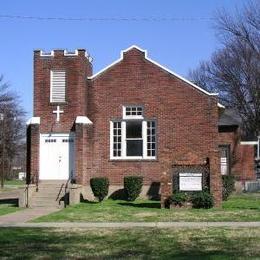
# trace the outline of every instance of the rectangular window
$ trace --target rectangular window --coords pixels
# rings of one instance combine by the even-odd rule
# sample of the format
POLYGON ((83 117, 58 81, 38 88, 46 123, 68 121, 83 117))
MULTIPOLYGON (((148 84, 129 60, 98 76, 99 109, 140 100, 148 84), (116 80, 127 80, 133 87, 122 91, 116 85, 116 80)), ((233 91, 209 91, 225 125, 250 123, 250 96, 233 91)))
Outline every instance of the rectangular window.
POLYGON ((148 157, 152 156, 152 157, 156 155, 156 130, 155 121, 147 121, 147 155, 148 157))
POLYGON ((129 156, 142 156, 143 154, 143 148, 142 129, 142 121, 127 121, 126 124, 126 155, 129 156))
POLYGON ((224 175, 229 175, 230 171, 230 146, 228 145, 221 145, 220 148, 220 158, 221 174, 224 175))
POLYGON ((128 160, 143 159, 156 159, 156 124, 154 120, 144 121, 146 120, 124 120, 118 121, 110 122, 110 155, 111 159, 124 159, 128 160))
POLYGON ((50 90, 50 102, 54 102, 58 103, 61 102, 65 102, 65 98, 66 82, 66 72, 62 70, 53 70, 51 71, 50 90))
POLYGON ((113 122, 113 157, 120 157, 121 155, 122 144, 121 146, 122 139, 122 135, 121 122, 113 122))
POLYGON ((124 106, 123 109, 123 118, 126 119, 142 119, 143 117, 143 107, 141 106, 124 106))

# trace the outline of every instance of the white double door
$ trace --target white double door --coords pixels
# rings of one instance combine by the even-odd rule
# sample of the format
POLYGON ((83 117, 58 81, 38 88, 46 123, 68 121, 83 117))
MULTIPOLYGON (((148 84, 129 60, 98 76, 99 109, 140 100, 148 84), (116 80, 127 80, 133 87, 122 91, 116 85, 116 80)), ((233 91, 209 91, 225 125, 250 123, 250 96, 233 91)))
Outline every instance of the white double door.
POLYGON ((39 180, 66 180, 73 177, 74 173, 74 163, 75 143, 74 145, 75 140, 73 132, 68 134, 40 134, 40 171, 39 180))

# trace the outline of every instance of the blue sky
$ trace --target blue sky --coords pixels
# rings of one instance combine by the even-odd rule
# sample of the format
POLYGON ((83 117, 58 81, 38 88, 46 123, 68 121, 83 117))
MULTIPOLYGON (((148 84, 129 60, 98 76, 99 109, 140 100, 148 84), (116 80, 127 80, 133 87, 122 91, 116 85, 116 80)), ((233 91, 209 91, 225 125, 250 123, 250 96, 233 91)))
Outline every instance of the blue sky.
POLYGON ((0 72, 11 85, 11 88, 21 96, 22 103, 30 118, 32 114, 33 72, 33 49, 49 50, 57 48, 64 48, 71 50, 78 48, 86 48, 93 58, 94 73, 119 58, 120 51, 134 44, 148 50, 148 56, 182 76, 186 76, 190 68, 195 68, 201 60, 209 58, 212 52, 220 46, 215 36, 212 20, 201 20, 197 18, 212 18, 215 10, 219 8, 224 8, 232 12, 239 8, 248 1, 244 0, 152 0, 102 0, 76 0, 72 1, 48 0, 42 1, 22 0, 10 0, 1 3, 0 15, 13 15, 47 17, 71 17, 78 18, 83 17, 102 18, 106 17, 113 18, 119 17, 138 18, 154 17, 161 18, 184 18, 184 21, 163 21, 159 22, 129 21, 55 21, 0 18, 0 33, 1 37, 0 46, 0 72), (187 21, 186 18, 195 18, 193 21, 187 21))

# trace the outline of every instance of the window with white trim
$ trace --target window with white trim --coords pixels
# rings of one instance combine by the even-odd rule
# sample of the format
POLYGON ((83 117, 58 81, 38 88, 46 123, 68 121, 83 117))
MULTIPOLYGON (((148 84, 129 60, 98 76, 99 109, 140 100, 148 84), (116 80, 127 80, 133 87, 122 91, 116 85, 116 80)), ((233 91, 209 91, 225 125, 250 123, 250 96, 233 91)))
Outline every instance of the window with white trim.
POLYGON ((126 143, 126 156, 142 156, 143 154, 143 145, 142 126, 142 121, 140 120, 137 121, 129 120, 127 121, 126 122, 126 133, 125 137, 126 143))
POLYGON ((132 106, 124 106, 123 109, 123 119, 143 119, 143 107, 141 106, 134 106, 130 105, 132 106))
MULTIPOLYGON (((132 118, 124 119, 117 121, 110 121, 110 158, 113 159, 156 159, 156 124, 155 120, 148 120, 132 118)), ((134 110, 134 118, 138 110, 134 110)), ((123 114, 123 118, 126 110, 124 109, 123 114)), ((142 117, 143 115, 143 109, 141 106, 142 110, 142 117)))
POLYGON ((113 122, 113 156, 116 157, 120 157, 121 155, 121 142, 122 138, 121 140, 122 133, 121 126, 121 122, 113 122))
POLYGON ((147 121, 147 156, 155 156, 156 152, 156 134, 155 121, 147 121))
POLYGON ((66 72, 63 70, 51 70, 50 81, 50 102, 53 102, 57 103, 61 102, 65 102, 66 83, 66 72))

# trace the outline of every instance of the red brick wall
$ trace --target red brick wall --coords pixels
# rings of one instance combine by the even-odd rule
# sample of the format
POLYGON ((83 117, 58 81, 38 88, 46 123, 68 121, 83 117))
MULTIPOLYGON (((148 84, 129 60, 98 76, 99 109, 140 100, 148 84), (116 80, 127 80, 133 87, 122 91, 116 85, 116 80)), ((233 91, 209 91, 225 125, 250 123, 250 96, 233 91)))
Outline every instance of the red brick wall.
POLYGON ((26 182, 27 184, 32 183, 37 183, 39 174, 39 144, 40 138, 39 125, 37 124, 32 124, 27 127, 27 160, 26 171, 27 175, 26 178, 26 182))
POLYGON ((45 57, 40 55, 40 51, 35 51, 34 56, 34 116, 42 118, 41 119, 40 129, 41 133, 56 132, 69 132, 73 126, 76 116, 84 116, 87 112, 87 103, 88 95, 86 85, 87 76, 92 75, 92 67, 85 55, 85 50, 78 50, 78 56, 64 56, 64 50, 54 50, 54 57, 50 56, 45 57), (50 71, 56 69, 64 69, 66 72, 66 103, 50 103, 50 71), (56 115, 52 113, 57 107, 58 104, 64 112, 60 118, 60 122, 56 122, 56 115))
POLYGON ((256 179, 256 175, 254 169, 254 147, 249 145, 240 145, 240 134, 239 129, 233 129, 233 131, 229 130, 225 132, 221 131, 219 134, 219 140, 218 138, 219 145, 230 145, 231 161, 231 174, 235 176, 236 179, 240 181, 249 180, 254 180, 256 179))
MULTIPOLYGON (((88 184, 90 178, 96 176, 108 176, 111 185, 123 185, 123 176, 136 174, 144 176, 145 185, 155 182, 160 182, 163 172, 169 171, 174 163, 195 164, 212 157, 212 153, 216 152, 218 148, 218 131, 217 127, 218 117, 217 99, 213 96, 209 96, 194 88, 187 83, 167 72, 145 59, 144 53, 134 48, 126 53, 122 61, 86 83, 87 76, 91 74, 92 67, 84 55, 84 51, 79 51, 79 56, 63 57, 63 51, 55 51, 54 57, 41 57, 40 52, 36 51, 34 59, 35 84, 34 89, 34 115, 41 118, 40 133, 53 132, 68 132, 73 129, 76 116, 87 115, 94 125, 86 127, 82 125, 76 126, 76 137, 84 141, 80 144, 76 139, 76 179, 83 184, 88 184), (155 119, 157 123, 157 161, 110 161, 110 120, 122 118, 122 106, 128 104, 144 106, 144 115, 146 119, 155 119), (67 73, 67 84, 66 103, 59 105, 64 112, 59 123, 55 122, 56 116, 53 112, 58 104, 50 104, 50 69, 65 69, 67 73)), ((212 185, 215 195, 221 198, 219 187, 220 171, 219 165, 213 164, 213 181, 212 185)))
POLYGON ((197 158, 205 160, 209 155, 210 150, 216 150, 218 146, 217 141, 217 128, 218 114, 217 101, 214 96, 209 96, 195 89, 183 81, 159 68, 144 58, 144 54, 138 50, 134 49, 124 54, 124 58, 121 62, 95 78, 89 88, 89 111, 88 116, 93 122, 93 158, 91 170, 87 173, 88 179, 94 176, 108 176, 112 184, 122 184, 124 175, 137 174, 143 175, 146 184, 153 182, 159 182, 165 165, 169 166, 177 161, 181 161, 184 163, 189 163, 191 157, 197 158), (156 161, 110 161, 109 154, 109 120, 122 119, 122 106, 128 104, 139 104, 144 106, 144 115, 146 119, 157 119, 158 152, 156 161))
POLYGON ((239 145, 236 152, 237 162, 235 166, 234 167, 233 171, 237 180, 242 181, 256 180, 256 176, 254 168, 254 146, 252 145, 239 145))

